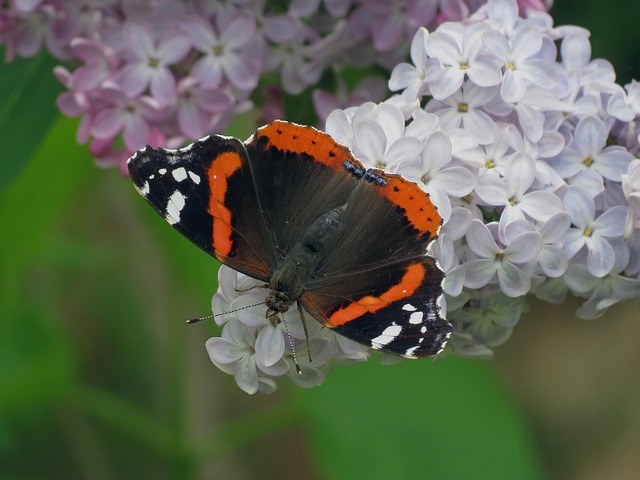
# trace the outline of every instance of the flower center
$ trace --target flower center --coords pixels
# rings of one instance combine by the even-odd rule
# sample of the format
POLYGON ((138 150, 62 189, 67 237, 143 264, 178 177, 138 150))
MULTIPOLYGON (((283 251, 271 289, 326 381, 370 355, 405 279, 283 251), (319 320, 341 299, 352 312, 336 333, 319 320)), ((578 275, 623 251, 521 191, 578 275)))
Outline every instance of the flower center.
POLYGON ((515 206, 518 202, 516 198, 514 197, 513 197, 509 199, 509 203, 511 206, 515 206))
POLYGON ((427 176, 426 174, 422 176, 420 180, 422 183, 426 185, 428 183, 429 179, 428 174, 427 176))
POLYGON ((485 167, 486 169, 490 169, 495 168, 496 164, 495 163, 492 159, 487 159, 485 163, 485 167))
POLYGON ((460 198, 467 203, 471 204, 473 200, 473 198, 471 194, 468 194, 460 198))
POLYGON ((507 63, 507 68, 509 68, 509 70, 513 71, 517 68, 515 66, 512 62, 508 62, 510 63, 507 63))
POLYGON ((587 237, 591 237, 591 236, 593 232, 593 228, 589 226, 585 227, 585 228, 583 232, 583 235, 587 237))
POLYGON ((154 57, 150 57, 148 63, 149 67, 153 68, 157 68, 158 67, 160 63, 159 59, 154 57))
POLYGON ((467 113, 469 109, 469 107, 467 103, 459 103, 458 106, 458 112, 463 113, 467 113))
POLYGON ((497 254, 496 252, 496 257, 495 257, 497 261, 502 261, 504 257, 504 254, 502 252, 498 252, 497 254))
POLYGON ((593 157, 589 156, 583 162, 583 163, 588 169, 594 162, 593 157))
POLYGON ((464 71, 469 69, 471 67, 467 64, 461 64, 459 69, 464 71))
POLYGON ((223 56, 224 51, 223 46, 219 45, 215 45, 212 49, 212 52, 214 56, 219 57, 223 56))

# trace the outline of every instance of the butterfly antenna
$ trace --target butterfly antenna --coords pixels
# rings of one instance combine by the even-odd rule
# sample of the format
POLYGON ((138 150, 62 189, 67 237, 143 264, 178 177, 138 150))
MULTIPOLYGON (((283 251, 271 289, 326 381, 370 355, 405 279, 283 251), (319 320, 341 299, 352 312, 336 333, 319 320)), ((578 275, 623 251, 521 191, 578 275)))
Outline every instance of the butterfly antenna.
POLYGON ((308 358, 310 363, 312 362, 311 354, 309 346, 309 337, 306 320, 303 309, 300 303, 298 302, 297 301, 297 306, 298 310, 302 323, 306 341, 308 358))
POLYGON ((258 303, 241 307, 225 312, 217 314, 213 314, 205 316, 190 319, 186 320, 186 324, 194 324, 204 320, 215 318, 217 316, 221 316, 236 312, 242 310, 255 307, 264 304, 264 302, 260 302, 258 303))
POLYGON ((284 325, 288 340, 292 353, 292 355, 296 370, 297 374, 302 375, 302 371, 297 359, 296 351, 293 342, 292 337, 290 334, 287 323, 286 322, 283 315, 281 315, 281 320, 284 325))

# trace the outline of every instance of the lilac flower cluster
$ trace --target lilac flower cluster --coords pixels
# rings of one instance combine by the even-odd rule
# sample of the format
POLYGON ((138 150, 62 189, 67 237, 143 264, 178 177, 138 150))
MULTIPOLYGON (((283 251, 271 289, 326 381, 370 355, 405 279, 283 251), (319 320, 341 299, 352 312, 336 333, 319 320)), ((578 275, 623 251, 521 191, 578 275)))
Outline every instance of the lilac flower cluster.
MULTIPOLYGON (((381 101, 387 93, 380 79, 364 79, 353 93, 347 92, 344 81, 337 72, 347 66, 360 68, 377 64, 389 70, 405 57, 407 43, 420 26, 433 27, 444 21, 465 19, 483 1, 441 0, 396 0, 390 3, 371 0, 295 0, 284 6, 262 0, 236 0, 225 2, 206 2, 195 0, 181 2, 126 0, 12 0, 0 10, 0 45, 4 45, 8 61, 16 56, 33 57, 43 46, 58 59, 72 62, 76 68, 56 67, 55 74, 67 90, 58 99, 58 107, 65 115, 82 117, 76 139, 82 143, 90 142, 90 150, 102 166, 123 166, 132 152, 146 145, 176 147, 213 131, 222 133, 235 115, 259 104, 263 121, 284 117, 280 89, 294 95, 317 83, 323 73, 331 67, 336 73, 338 88, 337 97, 321 90, 315 94, 315 104, 323 120, 333 107, 356 105, 368 100, 381 101), (270 88, 255 88, 269 83, 269 75, 276 78, 270 88)), ((546 8, 543 0, 523 0, 522 8, 546 8)))
POLYGON ((450 348, 459 355, 486 355, 507 339, 525 307, 525 295, 530 292, 548 301, 561 302, 569 291, 586 300, 576 313, 583 318, 597 318, 612 304, 640 296, 640 259, 638 213, 639 146, 636 125, 640 107, 636 82, 623 88, 615 83, 615 73, 608 61, 592 60, 588 30, 570 26, 555 27, 547 13, 531 13, 527 19, 521 17, 513 0, 492 0, 465 23, 445 23, 432 33, 421 28, 411 45, 411 64, 400 64, 391 72, 390 89, 402 92, 385 102, 332 112, 327 122, 327 132, 351 147, 368 166, 378 166, 413 179, 429 192, 446 221, 432 252, 448 273, 445 288, 447 317, 455 325, 450 348), (388 134, 372 152, 374 127, 388 134))
MULTIPOLYGON (((491 356, 491 348, 505 342, 527 307, 525 297, 530 293, 550 302, 561 303, 569 291, 585 300, 576 315, 590 320, 603 314, 608 307, 626 299, 640 298, 640 162, 635 156, 640 150, 640 87, 635 81, 624 88, 615 83, 613 67, 605 60, 592 60, 588 31, 574 26, 555 27, 549 14, 531 12, 527 18, 519 16, 515 0, 491 0, 466 22, 445 23, 431 32, 421 27, 411 42, 411 63, 399 63, 393 70, 388 86, 398 93, 387 100, 331 112, 325 130, 339 142, 347 145, 365 166, 382 168, 413 180, 431 195, 445 222, 431 252, 446 272, 444 313, 455 327, 446 352, 464 356, 491 356)), ((318 384, 333 363, 363 360, 367 351, 314 325, 306 345, 297 312, 286 314, 286 325, 266 326, 261 308, 250 308, 225 323, 222 338, 210 339, 207 346, 214 364, 234 375, 239 386, 247 392, 274 390, 274 378, 287 372, 296 383, 318 384), (305 372, 312 368, 313 375, 296 376, 292 367, 292 345, 305 372), (314 365, 308 365, 307 351, 314 365)), ((213 297, 214 312, 227 311, 262 302, 266 291, 244 289, 254 281, 223 268, 220 274, 220 292, 213 297)))

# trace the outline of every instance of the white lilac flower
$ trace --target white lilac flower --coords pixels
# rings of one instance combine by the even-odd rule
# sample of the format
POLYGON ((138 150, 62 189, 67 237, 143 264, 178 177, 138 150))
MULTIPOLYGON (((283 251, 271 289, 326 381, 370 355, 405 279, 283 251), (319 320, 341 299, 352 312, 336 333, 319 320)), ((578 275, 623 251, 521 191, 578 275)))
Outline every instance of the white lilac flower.
POLYGON ((465 167, 450 164, 451 160, 452 145, 449 137, 442 132, 434 132, 427 139, 418 157, 400 164, 400 169, 405 177, 417 183, 430 194, 432 200, 437 207, 444 221, 448 221, 451 214, 451 205, 449 197, 462 197, 470 193, 475 186, 476 176, 472 171, 465 167))
POLYGON ((622 274, 629 261, 630 253, 626 244, 621 239, 617 239, 613 242, 613 249, 615 253, 615 262, 610 273, 601 277, 594 276, 588 268, 581 264, 571 264, 563 280, 573 292, 588 300, 575 312, 580 318, 593 319, 600 316, 611 306, 624 300, 640 296, 640 280, 636 278, 630 278, 622 274))
POLYGON ((478 220, 473 220, 466 236, 467 243, 471 251, 475 254, 475 258, 465 263, 465 286, 474 289, 481 288, 491 283, 497 283, 504 294, 510 297, 517 297, 525 295, 530 290, 530 275, 523 269, 523 265, 535 260, 542 247, 542 238, 538 232, 526 232, 517 236, 507 245, 503 247, 499 246, 487 226, 478 220))
POLYGON ((207 350, 213 363, 226 372, 234 375, 236 382, 241 389, 250 394, 254 394, 264 385, 269 391, 272 385, 268 378, 285 374, 289 368, 287 363, 282 358, 270 366, 261 364, 256 349, 256 330, 240 322, 228 322, 223 329, 221 337, 210 338, 206 343, 207 350))
POLYGON ((602 120, 594 116, 588 116, 581 119, 576 126, 572 142, 558 155, 548 162, 560 176, 566 179, 573 177, 583 171, 591 169, 603 178, 619 182, 622 174, 626 173, 628 166, 632 159, 632 155, 622 146, 606 146, 609 129, 602 120))
POLYGON ((430 57, 438 60, 441 66, 439 75, 430 84, 430 92, 436 100, 444 100, 460 89, 466 77, 475 85, 481 87, 489 87, 500 84, 502 76, 495 57, 483 55, 483 47, 482 36, 490 27, 484 23, 480 23, 466 27, 459 23, 447 23, 430 35, 426 44, 426 52, 430 57))
POLYGON ((485 47, 491 51, 504 67, 504 77, 500 89, 500 95, 505 102, 514 103, 519 101, 524 97, 528 87, 534 85, 539 87, 543 90, 551 90, 555 88, 556 81, 554 65, 536 56, 543 47, 543 32, 532 26, 525 26, 516 30, 514 35, 508 39, 501 33, 495 30, 489 29, 483 33, 482 38, 485 47))
POLYGON ((543 246, 538 256, 538 264, 544 274, 549 278, 557 278, 564 274, 568 265, 568 258, 562 248, 563 242, 570 228, 571 220, 568 213, 563 211, 555 214, 550 217, 544 222, 539 230, 543 241, 543 246))
POLYGON ((478 179, 475 190, 480 199, 487 205, 499 206, 503 207, 500 220, 506 224, 514 220, 528 218, 538 221, 543 222, 562 209, 562 203, 559 197, 550 192, 541 190, 530 191, 530 189, 536 177, 536 166, 534 160, 527 153, 514 153, 505 167, 504 176, 485 174, 478 179))
POLYGON ((625 225, 625 231, 624 236, 628 239, 634 236, 634 232, 637 237, 640 231, 640 161, 636 160, 629 164, 628 173, 622 176, 622 187, 623 193, 629 205, 629 210, 625 225))
MULTIPOLYGON (((455 252, 454 242, 447 234, 440 234, 431 248, 431 252, 435 257, 439 259, 439 266, 445 273, 445 279, 443 287, 445 294, 449 297, 457 297, 461 295, 464 284, 465 272, 464 266, 460 264, 455 252)), ((446 308, 442 309, 446 312, 446 308)))
POLYGON ((394 68, 389 79, 389 88, 393 91, 404 90, 403 94, 410 100, 418 98, 428 92, 427 87, 427 81, 440 73, 440 66, 439 62, 430 59, 426 51, 426 45, 429 33, 426 28, 420 28, 413 38, 410 51, 412 64, 402 62, 394 68))
POLYGON ((583 248, 587 250, 586 266, 589 272, 595 277, 603 277, 613 269, 615 261, 615 252, 608 239, 622 236, 628 209, 623 206, 616 206, 609 209, 597 216, 595 202, 586 190, 580 187, 573 186, 568 188, 563 198, 564 208, 571 217, 572 227, 566 236, 564 248, 565 252, 570 259, 579 253, 583 248))
POLYGON ((225 372, 234 375, 240 388, 249 393, 267 390, 275 390, 275 378, 288 374, 297 385, 307 387, 317 386, 324 381, 325 375, 331 368, 334 362, 345 363, 367 360, 369 350, 362 345, 337 335, 316 321, 310 314, 306 313, 304 327, 298 309, 294 307, 282 315, 279 322, 274 324, 266 318, 264 301, 268 291, 264 284, 223 265, 219 270, 218 279, 219 288, 212 301, 215 322, 224 326, 221 338, 214 337, 207 342, 207 349, 213 362, 225 372), (298 368, 302 371, 302 376, 296 372, 298 368))
POLYGON ((404 122, 401 112, 397 108, 398 117, 379 117, 377 121, 365 118, 358 122, 354 131, 353 153, 366 167, 386 168, 391 169, 400 164, 407 161, 415 161, 423 145, 418 138, 402 135, 404 129, 393 128, 397 126, 402 127, 404 122))
MULTIPOLYGON (((547 160, 555 156, 563 149, 565 142, 564 137, 558 132, 548 130, 543 132, 536 141, 522 134, 515 125, 508 125, 505 130, 505 138, 515 153, 523 152, 529 155, 535 162, 536 178, 539 187, 555 190, 564 184, 562 177, 552 168, 548 164, 547 160)), ((526 129, 521 123, 521 129, 526 130, 526 129)))
POLYGON ((514 298, 502 295, 498 289, 484 289, 472 293, 471 297, 464 307, 456 313, 456 324, 457 328, 452 335, 451 342, 456 352, 463 356, 480 357, 488 357, 492 355, 491 347, 504 343, 511 335, 513 328, 518 322, 522 312, 526 310, 526 305, 522 297, 514 298))
POLYGON ((444 130, 461 127, 470 133, 479 144, 485 144, 492 143, 495 139, 495 122, 482 108, 494 98, 498 91, 498 87, 481 87, 467 80, 460 88, 448 97, 441 100, 432 99, 427 106, 427 111, 434 113, 439 117, 441 126, 444 130))

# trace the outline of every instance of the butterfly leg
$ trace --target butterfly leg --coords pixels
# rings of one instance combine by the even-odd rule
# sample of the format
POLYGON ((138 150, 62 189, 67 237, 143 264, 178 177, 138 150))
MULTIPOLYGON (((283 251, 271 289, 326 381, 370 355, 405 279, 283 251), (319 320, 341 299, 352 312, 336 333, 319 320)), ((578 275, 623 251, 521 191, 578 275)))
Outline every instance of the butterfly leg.
POLYGON ((265 283, 266 284, 258 285, 254 285, 248 288, 242 289, 235 288, 234 290, 237 292, 242 293, 244 293, 257 288, 269 288, 269 285, 265 283))
POLYGON ((309 337, 306 320, 302 306, 300 302, 298 300, 297 305, 298 310, 302 323, 304 332, 307 345, 307 350, 309 362, 311 363, 312 361, 309 345, 309 337))

